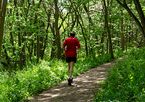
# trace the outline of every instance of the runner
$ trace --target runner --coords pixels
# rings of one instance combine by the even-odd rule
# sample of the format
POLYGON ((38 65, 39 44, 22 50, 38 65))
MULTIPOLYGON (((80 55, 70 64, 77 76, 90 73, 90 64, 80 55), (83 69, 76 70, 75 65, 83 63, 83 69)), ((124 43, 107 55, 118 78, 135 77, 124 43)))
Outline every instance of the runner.
POLYGON ((76 49, 80 49, 81 45, 80 47, 79 40, 73 37, 75 37, 75 32, 73 31, 70 32, 70 37, 64 40, 66 41, 63 42, 63 46, 62 44, 64 50, 65 50, 66 61, 68 64, 68 72, 69 74, 68 85, 72 85, 71 84, 73 81, 72 75, 73 71, 74 63, 76 63, 77 57, 76 59, 77 55, 76 49))

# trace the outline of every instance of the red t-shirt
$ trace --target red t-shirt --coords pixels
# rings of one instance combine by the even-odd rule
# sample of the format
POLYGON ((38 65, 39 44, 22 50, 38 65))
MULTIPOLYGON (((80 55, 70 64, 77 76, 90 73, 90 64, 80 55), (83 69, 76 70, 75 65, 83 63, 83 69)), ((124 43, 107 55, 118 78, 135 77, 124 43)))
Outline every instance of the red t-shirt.
POLYGON ((79 43, 78 39, 77 39, 73 37, 70 37, 64 40, 66 41, 63 42, 63 46, 67 46, 66 50, 65 48, 65 53, 66 57, 77 57, 76 49, 81 47, 79 43))

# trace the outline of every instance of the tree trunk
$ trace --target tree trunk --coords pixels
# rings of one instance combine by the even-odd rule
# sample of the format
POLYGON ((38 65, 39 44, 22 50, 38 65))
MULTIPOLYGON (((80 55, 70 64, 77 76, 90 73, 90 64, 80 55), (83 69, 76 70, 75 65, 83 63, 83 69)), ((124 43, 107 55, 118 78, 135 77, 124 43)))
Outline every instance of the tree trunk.
POLYGON ((86 55, 87 57, 88 55, 88 51, 87 40, 85 36, 84 30, 82 25, 79 20, 79 23, 81 27, 82 32, 85 42, 86 55))
POLYGON ((104 4, 105 16, 105 25, 107 26, 104 26, 108 29, 107 30, 109 41, 109 52, 111 56, 111 58, 114 58, 113 52, 112 43, 110 31, 108 24, 108 20, 107 16, 108 18, 108 13, 105 0, 103 0, 104 4))
POLYGON ((101 42, 101 47, 100 45, 101 50, 101 54, 105 53, 104 52, 104 43, 103 45, 104 41, 105 32, 102 33, 101 42))
POLYGON ((5 45, 3 45, 3 47, 6 58, 8 66, 9 69, 11 67, 10 60, 9 56, 8 55, 7 51, 5 47, 5 45))
POLYGON ((61 57, 61 50, 60 41, 60 37, 58 25, 59 15, 58 1, 59 0, 55 0, 54 4, 55 2, 55 17, 54 15, 55 21, 55 31, 56 37, 55 35, 55 40, 57 47, 57 58, 60 59, 61 57))
MULTIPOLYGON (((121 37, 121 43, 122 51, 124 51, 124 39, 123 26, 123 18, 122 16, 121 23, 121 32, 122 30, 121 37)), ((121 10, 121 14, 123 17, 123 10, 121 10)))
POLYGON ((139 0, 133 0, 137 11, 139 15, 139 17, 141 21, 142 27, 143 27, 144 35, 145 37, 145 16, 140 4, 139 0))
POLYGON ((5 16, 6 12, 7 0, 2 0, 4 1, 0 0, 0 65, 1 63, 1 57, 2 43, 3 38, 4 28, 5 16))
POLYGON ((40 37, 38 35, 38 31, 37 33, 37 64, 39 62, 40 52, 40 42, 39 44, 40 40, 40 37))
POLYGON ((133 0, 136 8, 139 15, 139 17, 141 21, 141 24, 139 20, 135 15, 134 13, 133 15, 133 13, 129 8, 127 5, 125 0, 123 1, 125 2, 121 3, 120 0, 116 0, 120 5, 126 9, 129 14, 134 20, 138 26, 142 33, 145 38, 145 17, 143 11, 139 2, 139 0, 133 0))
MULTIPOLYGON (((21 35, 20 32, 18 34, 18 39, 19 51, 19 59, 20 57, 19 61, 19 65, 21 70, 23 69, 23 54, 21 46, 22 47, 21 39, 21 35)), ((17 29, 20 31, 20 29, 20 28, 17 29)))
MULTIPOLYGON (((23 36, 19 31, 18 34, 18 39, 19 53, 19 66, 22 71, 23 67, 23 53, 22 48, 23 50, 22 44, 22 40, 23 36)), ((16 10, 16 19, 19 19, 18 7, 17 6, 18 1, 16 0, 14 0, 14 2, 16 10)), ((19 20, 17 23, 17 27, 18 26, 20 27, 16 30, 20 31, 21 29, 19 20)), ((21 16, 22 16, 22 15, 21 14, 21 16)))

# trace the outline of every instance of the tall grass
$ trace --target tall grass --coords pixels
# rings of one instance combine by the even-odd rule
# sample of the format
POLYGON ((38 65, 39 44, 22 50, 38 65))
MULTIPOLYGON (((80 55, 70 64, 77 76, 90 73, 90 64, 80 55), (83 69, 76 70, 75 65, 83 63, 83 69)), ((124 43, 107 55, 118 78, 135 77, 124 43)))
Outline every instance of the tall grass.
MULTIPOLYGON (((53 86, 62 81, 66 80, 68 77, 68 71, 67 67, 68 67, 66 62, 59 60, 57 60, 53 59, 55 60, 45 61, 43 60, 42 62, 37 65, 32 65, 27 63, 26 69, 25 67, 23 71, 13 71, 9 74, 8 72, 0 72, 0 101, 3 102, 13 102, 25 100, 29 97, 35 95, 36 95, 44 90, 45 90, 53 86)), ((73 75, 76 76, 82 73, 83 73, 91 68, 96 67, 94 66, 100 65, 111 60, 110 55, 103 55, 98 57, 92 56, 91 56, 84 58, 79 58, 76 64, 75 63, 74 71, 73 75)))
MULTIPOLYGON (((12 70, 11 73, 2 70, 1 72, 0 73, 0 102, 13 102, 25 100, 34 95, 36 95, 45 90, 51 87, 52 87, 58 83, 67 79, 68 77, 68 66, 66 62, 61 60, 53 59, 54 60, 50 60, 46 61, 44 60, 39 63, 40 64, 35 65, 31 64, 32 63, 27 62, 26 67, 21 72, 20 70, 16 71, 12 70)), ((104 63, 112 60, 110 56, 111 55, 104 55, 96 57, 97 56, 91 55, 89 56, 84 58, 80 58, 78 59, 76 65, 75 63, 73 75, 74 77, 82 73, 83 73, 91 68, 95 67, 104 63)), ((117 53, 120 55, 121 55, 121 53, 117 53)), ((3 69, 1 66, 0 67, 2 69, 3 69)), ((116 57, 118 56, 117 54, 116 57)))
POLYGON ((55 85, 62 80, 67 76, 67 71, 65 68, 66 65, 65 64, 64 66, 62 61, 53 61, 49 62, 43 61, 41 63, 36 66, 32 65, 31 64, 31 68, 26 68, 22 71, 18 71, 14 72, 14 70, 9 77, 9 72, 0 73, 0 80, 1 78, 0 85, 0 98, 1 102, 14 102, 26 99, 31 96, 35 95, 41 92, 46 89, 55 85))
POLYGON ((102 85, 102 89, 95 95, 96 97, 94 100, 94 101, 99 102, 136 102, 144 102, 145 100, 145 48, 141 48, 139 49, 134 49, 129 52, 123 59, 123 60, 119 62, 111 69, 110 74, 108 74, 106 82, 102 85))

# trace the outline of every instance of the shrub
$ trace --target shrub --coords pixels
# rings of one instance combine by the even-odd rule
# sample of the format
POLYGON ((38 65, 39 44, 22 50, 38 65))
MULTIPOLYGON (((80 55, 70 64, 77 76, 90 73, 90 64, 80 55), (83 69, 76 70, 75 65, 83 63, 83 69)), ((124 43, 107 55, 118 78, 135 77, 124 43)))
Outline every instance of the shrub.
MULTIPOLYGON (((25 100, 34 95, 36 95, 45 90, 68 78, 68 64, 63 61, 55 59, 47 61, 44 60, 42 61, 38 64, 37 65, 33 65, 28 62, 27 61, 27 66, 21 72, 20 70, 16 71, 12 71, 11 73, 7 72, 1 72, 0 75, 1 80, 0 81, 0 98, 1 102, 13 102, 25 100)), ((82 73, 83 73, 91 68, 95 67, 104 63, 107 62, 111 61, 110 55, 104 55, 97 57, 93 55, 83 58, 79 58, 77 62, 74 67, 74 71, 73 75, 76 76, 82 73)))
POLYGON ((95 95, 97 97, 93 100, 97 102, 104 101, 118 101, 122 102, 127 101, 125 102, 132 101, 141 101, 141 102, 145 101, 145 97, 144 99, 145 93, 145 89, 144 91, 145 85, 145 67, 144 69, 145 63, 145 54, 144 52, 145 48, 140 48, 142 49, 134 49, 127 53, 126 57, 124 57, 122 61, 118 62, 113 68, 112 70, 111 68, 110 74, 108 74, 106 82, 103 85, 101 90, 95 95))

